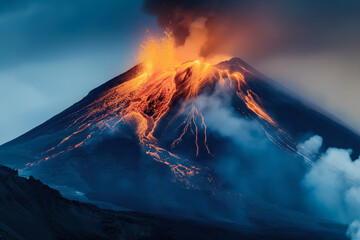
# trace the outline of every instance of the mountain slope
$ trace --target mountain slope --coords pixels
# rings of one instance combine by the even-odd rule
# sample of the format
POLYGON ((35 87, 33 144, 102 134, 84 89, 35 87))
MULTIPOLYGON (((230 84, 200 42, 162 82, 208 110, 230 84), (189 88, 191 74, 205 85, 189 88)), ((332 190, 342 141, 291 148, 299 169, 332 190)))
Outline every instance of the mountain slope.
POLYGON ((44 185, 39 181, 31 177, 29 180, 17 176, 17 172, 1 166, 0 171, 0 177, 1 207, 0 228, 16 239, 111 239, 109 238, 120 239, 123 237, 129 239, 133 238, 138 239, 142 236, 150 236, 148 225, 142 223, 136 217, 116 215, 110 212, 102 211, 97 207, 64 199, 58 192, 44 185))
MULTIPOLYGON (((278 232, 263 225, 263 231, 256 229, 233 224, 217 222, 192 221, 181 219, 176 220, 161 217, 129 212, 117 212, 100 209, 94 206, 64 199, 57 191, 50 188, 33 178, 27 179, 18 177, 16 171, 0 166, 0 239, 101 239, 220 239, 279 239, 278 232)), ((286 239, 306 239, 310 236, 319 236, 319 239, 342 239, 344 228, 339 225, 333 225, 331 230, 327 227, 317 230, 309 229, 305 231, 298 229, 287 230, 286 239)))
POLYGON ((172 68, 149 72, 146 66, 140 64, 90 92, 84 99, 20 137, 0 146, 0 163, 18 169, 21 174, 27 176, 32 175, 54 188, 61 190, 65 196, 86 201, 104 202, 138 211, 195 218, 203 218, 213 221, 223 220, 252 227, 267 226, 271 229, 311 229, 317 232, 328 231, 315 217, 303 213, 305 209, 301 181, 306 168, 303 161, 315 166, 313 159, 298 151, 298 144, 309 136, 317 134, 324 138, 324 147, 352 148, 355 155, 359 153, 360 137, 346 128, 302 103, 279 89, 240 59, 235 58, 214 66, 200 61, 188 62, 172 68), (264 169, 258 170, 259 165, 264 169))
MULTIPOLYGON (((246 80, 246 85, 261 98, 262 108, 271 115, 276 122, 294 138, 300 138, 302 134, 307 133, 319 134, 324 137, 325 142, 325 146, 329 146, 343 148, 350 148, 354 150, 354 155, 358 155, 360 151, 359 147, 360 137, 350 130, 318 112, 310 107, 305 105, 300 101, 292 97, 288 94, 278 89, 275 84, 267 79, 240 59, 235 58, 217 65, 218 68, 241 73, 246 80)), ((131 79, 138 77, 142 68, 140 64, 125 73, 118 76, 90 92, 85 98, 49 120, 19 137, 11 141, 0 146, 0 154, 4 154, 9 149, 15 148, 16 145, 20 145, 45 135, 49 135, 59 131, 69 128, 77 118, 76 114, 81 115, 79 111, 103 96, 110 90, 131 79)), ((25 159, 18 159, 13 156, 7 164, 19 167, 30 159, 26 154, 20 156, 27 158, 25 159)), ((53 146, 53 143, 42 143, 35 151, 49 150, 47 145, 53 146)), ((241 111, 250 112, 246 107, 241 111)), ((187 72, 195 70, 187 68, 187 72)), ((15 154, 20 154, 21 151, 15 152, 15 154)))

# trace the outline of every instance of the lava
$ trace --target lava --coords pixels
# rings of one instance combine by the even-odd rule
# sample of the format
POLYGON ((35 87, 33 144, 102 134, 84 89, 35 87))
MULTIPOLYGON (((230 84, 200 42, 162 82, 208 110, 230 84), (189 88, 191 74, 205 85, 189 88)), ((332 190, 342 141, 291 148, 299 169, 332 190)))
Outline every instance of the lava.
MULTIPOLYGON (((67 128, 69 134, 65 137, 54 147, 43 153, 42 159, 33 163, 28 163, 28 167, 46 161, 59 155, 83 146, 93 138, 100 135, 107 129, 115 131, 119 124, 129 124, 136 127, 136 135, 145 153, 155 161, 167 165, 174 174, 176 178, 189 183, 188 179, 203 170, 198 164, 175 154, 169 150, 160 147, 157 139, 154 134, 160 120, 166 116, 174 104, 181 103, 175 118, 185 115, 184 120, 179 126, 181 133, 170 145, 175 149, 187 132, 194 134, 196 150, 195 157, 199 155, 199 148, 200 144, 204 145, 209 155, 211 155, 211 150, 207 142, 207 134, 206 121, 200 110, 196 107, 195 100, 206 86, 214 87, 216 83, 222 87, 231 89, 259 119, 274 129, 282 137, 286 135, 278 129, 277 124, 265 110, 262 106, 261 98, 248 87, 244 75, 240 72, 231 72, 226 69, 221 69, 208 63, 198 60, 182 63, 177 60, 174 49, 174 40, 171 34, 167 33, 165 37, 158 40, 151 39, 142 45, 139 56, 141 63, 141 68, 135 77, 109 89, 98 98, 77 112, 67 117, 71 119, 76 118, 67 128), (200 142, 199 131, 203 131, 204 139, 200 142)), ((279 141, 280 137, 276 138, 270 136, 274 142, 282 146, 288 143, 279 141)), ((290 145, 287 149, 291 149, 290 145)))

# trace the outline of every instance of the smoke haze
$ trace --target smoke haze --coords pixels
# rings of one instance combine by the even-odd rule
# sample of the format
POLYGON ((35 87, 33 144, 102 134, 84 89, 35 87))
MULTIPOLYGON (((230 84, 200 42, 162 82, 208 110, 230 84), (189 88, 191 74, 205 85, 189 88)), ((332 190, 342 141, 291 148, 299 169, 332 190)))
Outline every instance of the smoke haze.
POLYGON ((349 224, 347 235, 353 240, 359 240, 360 234, 360 158, 353 160, 350 155, 352 151, 348 149, 331 148, 322 150, 323 138, 317 135, 312 136, 305 141, 298 144, 298 151, 303 155, 315 161, 315 165, 311 166, 305 163, 300 156, 296 159, 282 151, 268 139, 260 125, 254 120, 250 120, 239 117, 231 107, 229 96, 222 88, 218 87, 213 95, 200 95, 197 99, 197 105, 206 118, 208 131, 229 139, 225 152, 214 164, 216 171, 227 184, 235 191, 250 194, 254 194, 264 200, 289 208, 308 212, 316 215, 321 218, 330 219, 345 224, 349 224))
MULTIPOLYGON (((319 216, 350 225, 347 234, 352 240, 359 240, 360 234, 359 222, 360 218, 360 208, 359 204, 360 200, 360 158, 352 160, 350 156, 352 150, 348 149, 329 148, 321 155, 320 159, 316 162, 316 166, 311 168, 306 174, 304 178, 303 183, 308 192, 308 202, 310 209, 310 211, 315 213, 319 216)), ((319 147, 322 145, 316 145, 319 147)))
POLYGON ((360 37, 359 15, 360 3, 354 0, 348 1, 326 0, 314 1, 279 0, 271 1, 257 0, 253 1, 215 0, 208 1, 202 0, 188 1, 144 0, 143 5, 144 11, 156 17, 160 28, 172 30, 179 45, 183 45, 191 34, 192 23, 200 18, 205 19, 206 37, 202 37, 202 44, 197 49, 198 55, 210 61, 221 60, 229 56, 240 57, 266 75, 276 80, 290 90, 295 89, 299 97, 313 103, 359 132, 360 132, 360 113, 355 106, 360 100, 356 92, 360 87, 358 66, 360 62, 360 48, 358 44, 360 37))

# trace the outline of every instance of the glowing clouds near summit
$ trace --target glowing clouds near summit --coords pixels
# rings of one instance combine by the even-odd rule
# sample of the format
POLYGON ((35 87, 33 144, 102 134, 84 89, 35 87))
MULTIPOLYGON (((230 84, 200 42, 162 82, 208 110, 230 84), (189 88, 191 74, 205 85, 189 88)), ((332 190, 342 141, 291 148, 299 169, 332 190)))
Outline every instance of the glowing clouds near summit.
MULTIPOLYGON (((137 138, 145 153, 154 160, 165 164, 170 167, 176 178, 181 181, 186 180, 188 184, 193 185, 187 178, 195 175, 202 170, 197 164, 186 157, 173 153, 186 134, 193 135, 195 150, 191 158, 196 158, 199 154, 199 149, 204 147, 208 155, 212 156, 210 147, 207 142, 207 133, 206 120, 196 104, 196 99, 207 89, 213 89, 218 86, 231 92, 241 100, 250 111, 269 127, 278 129, 277 124, 262 106, 262 100, 256 93, 252 91, 245 80, 244 72, 251 72, 243 67, 241 71, 235 71, 205 62, 205 59, 195 59, 200 46, 195 44, 202 35, 202 28, 205 20, 200 20, 194 24, 194 32, 189 37, 183 46, 177 48, 172 34, 167 32, 160 38, 150 37, 141 47, 139 54, 140 63, 135 74, 131 75, 123 82, 105 91, 94 101, 89 103, 74 115, 68 116, 72 123, 67 128, 69 133, 55 146, 51 146, 36 162, 28 163, 27 168, 36 165, 65 153, 81 147, 109 130, 114 131, 122 125, 129 125, 135 128, 137 138), (170 150, 159 145, 159 141, 155 133, 160 122, 167 117, 175 108, 177 113, 173 116, 171 121, 179 121, 178 135, 173 137, 170 150)), ((275 137, 274 142, 281 138, 275 137)), ((279 131, 279 136, 285 134, 279 131)))

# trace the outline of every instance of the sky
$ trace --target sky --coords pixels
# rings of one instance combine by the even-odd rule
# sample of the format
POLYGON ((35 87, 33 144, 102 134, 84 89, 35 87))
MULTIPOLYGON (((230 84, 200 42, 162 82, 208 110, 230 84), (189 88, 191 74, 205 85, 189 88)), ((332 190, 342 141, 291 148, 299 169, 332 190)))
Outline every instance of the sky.
POLYGON ((221 33, 207 42, 202 50, 201 54, 225 54, 240 57, 264 74, 280 83, 296 95, 342 121, 356 131, 360 133, 360 111, 357 105, 360 100, 360 69, 360 49, 359 44, 360 30, 359 3, 355 1, 313 1, 275 0, 271 1, 257 0, 253 1, 215 0, 178 1, 130 0, 119 1, 111 0, 98 1, 92 0, 83 1, 79 0, 68 1, 52 0, 15 0, 0 2, 0 145, 30 130, 81 99, 92 89, 123 72, 135 64, 139 46, 143 40, 146 31, 159 32, 166 27, 176 31, 179 44, 187 38, 189 25, 201 16, 207 19, 206 26, 211 33, 221 33), (221 46, 232 46, 227 49, 221 46))
POLYGON ((146 29, 151 28, 156 29, 156 20, 141 11, 141 1, 97 1, 93 0, 85 1, 25 0, 14 1, 0 1, 0 108, 2 113, 0 117, 0 144, 12 139, 35 127, 83 98, 89 91, 113 77, 125 71, 135 64, 139 44, 146 29))

